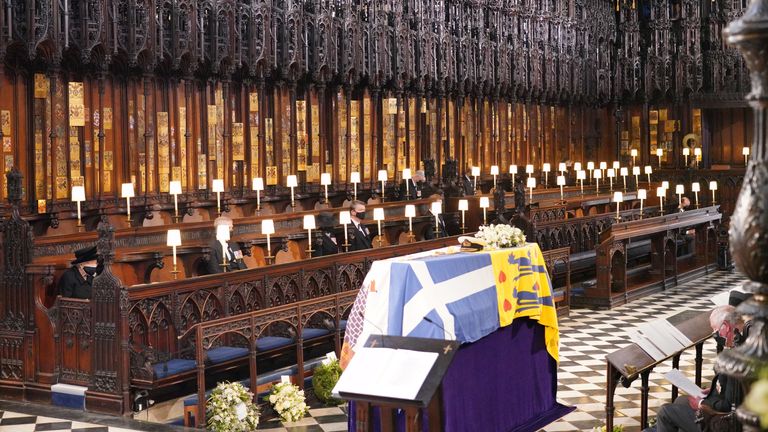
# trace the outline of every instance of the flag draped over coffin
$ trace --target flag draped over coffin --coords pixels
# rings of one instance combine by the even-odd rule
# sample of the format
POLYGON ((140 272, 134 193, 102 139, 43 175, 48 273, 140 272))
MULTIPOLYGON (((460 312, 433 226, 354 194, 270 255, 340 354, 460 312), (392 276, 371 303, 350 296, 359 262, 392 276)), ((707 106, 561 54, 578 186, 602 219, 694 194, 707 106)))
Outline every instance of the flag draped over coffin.
POLYGON ((341 364, 345 366, 353 354, 357 340, 365 341, 370 333, 442 339, 455 339, 463 343, 475 341, 510 323, 516 318, 526 317, 536 320, 545 327, 545 340, 548 352, 554 359, 558 359, 559 333, 551 286, 542 254, 537 244, 529 244, 523 247, 475 253, 440 254, 442 250, 374 262, 364 281, 348 320, 341 364))

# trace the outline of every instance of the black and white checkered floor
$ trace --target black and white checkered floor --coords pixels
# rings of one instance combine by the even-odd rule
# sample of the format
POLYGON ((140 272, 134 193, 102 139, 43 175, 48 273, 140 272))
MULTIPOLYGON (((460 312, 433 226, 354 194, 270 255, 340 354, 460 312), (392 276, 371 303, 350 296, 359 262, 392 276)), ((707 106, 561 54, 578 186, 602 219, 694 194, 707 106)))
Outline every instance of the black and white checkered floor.
MULTIPOLYGON (((744 279, 740 274, 719 272, 682 285, 675 289, 641 299, 630 304, 607 311, 596 311, 585 309, 572 310, 570 316, 560 320, 561 338, 558 398, 565 404, 577 406, 577 410, 547 427, 543 431, 590 431, 593 427, 603 425, 605 416, 605 354, 630 343, 625 330, 649 320, 673 315, 684 310, 705 310, 714 307, 709 299, 716 294, 739 285, 744 279)), ((164 430, 181 430, 154 424, 131 422, 130 428, 111 426, 112 422, 95 420, 83 422, 20 413, 40 410, 39 404, 32 409, 17 408, 15 403, 12 409, 0 402, 0 432, 19 432, 57 430, 61 431, 116 432, 131 430, 157 431, 164 430)), ((277 421, 262 421, 258 430, 290 432, 346 431, 346 415, 341 408, 312 407, 309 416, 294 424, 281 424, 277 421)), ((638 383, 629 388, 618 387, 615 398, 616 414, 615 423, 623 425, 625 432, 639 431, 640 403, 638 383)), ((671 386, 660 375, 672 365, 665 364, 656 368, 650 379, 649 416, 654 417, 656 408, 670 399, 671 386)), ((715 346, 714 341, 708 341, 704 348, 704 382, 711 380, 715 346)), ((693 377, 694 365, 692 351, 683 355, 680 361, 680 369, 693 377)), ((77 414, 66 418, 77 418, 77 414)))

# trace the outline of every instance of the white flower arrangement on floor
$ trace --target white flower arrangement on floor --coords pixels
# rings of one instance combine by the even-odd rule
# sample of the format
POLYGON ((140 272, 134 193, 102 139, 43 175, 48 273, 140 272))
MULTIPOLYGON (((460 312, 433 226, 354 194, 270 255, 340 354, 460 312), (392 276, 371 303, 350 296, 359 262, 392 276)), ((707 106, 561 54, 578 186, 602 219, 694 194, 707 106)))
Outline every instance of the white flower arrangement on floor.
POLYGON ((253 394, 241 384, 237 382, 232 383, 222 382, 213 390, 207 402, 207 409, 208 429, 215 432, 224 431, 244 432, 255 430, 259 423, 259 413, 258 406, 253 403, 253 394))
POLYGON ((304 390, 299 390, 298 386, 294 385, 289 382, 282 382, 274 385, 270 393, 265 399, 269 402, 280 417, 281 421, 286 422, 294 422, 303 418, 308 412, 308 407, 305 401, 304 390))
POLYGON ((489 250, 494 250, 502 248, 516 247, 525 245, 526 241, 526 236, 519 228, 504 224, 494 225, 492 224, 488 226, 481 226, 475 236, 476 237, 483 240, 486 244, 484 249, 489 250))

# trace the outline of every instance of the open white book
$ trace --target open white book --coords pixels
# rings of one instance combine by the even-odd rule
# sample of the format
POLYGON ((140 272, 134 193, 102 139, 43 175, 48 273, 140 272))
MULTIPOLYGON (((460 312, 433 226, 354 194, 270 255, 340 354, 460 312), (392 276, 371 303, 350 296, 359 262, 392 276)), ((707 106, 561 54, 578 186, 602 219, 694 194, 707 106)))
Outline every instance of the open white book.
POLYGON ((438 353, 417 351, 402 349, 364 347, 357 350, 354 356, 340 378, 333 390, 333 394, 350 393, 409 400, 414 400, 438 357, 438 353))
POLYGON ((699 387, 681 372, 677 369, 671 369, 670 371, 664 374, 664 375, 671 384, 677 387, 684 392, 690 395, 700 399, 706 396, 703 389, 699 387))
POLYGON ((692 341, 687 337, 678 329, 665 319, 658 319, 641 325, 637 328, 628 330, 628 334, 631 340, 635 343, 657 362, 692 345, 692 341))

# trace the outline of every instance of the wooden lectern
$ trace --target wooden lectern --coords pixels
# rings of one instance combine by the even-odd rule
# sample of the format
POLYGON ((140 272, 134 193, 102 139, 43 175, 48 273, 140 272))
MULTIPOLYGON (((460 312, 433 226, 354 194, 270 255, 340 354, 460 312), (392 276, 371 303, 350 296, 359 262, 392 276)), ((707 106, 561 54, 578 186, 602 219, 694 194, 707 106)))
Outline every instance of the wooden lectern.
MULTIPOLYGON (((428 431, 442 431, 442 406, 439 388, 455 354, 459 347, 459 343, 455 341, 409 337, 371 335, 363 346, 370 348, 385 348, 436 353, 437 357, 416 395, 413 399, 401 399, 349 392, 339 389, 339 396, 353 402, 356 420, 355 424, 357 432, 366 432, 375 430, 392 431, 397 430, 397 414, 400 409, 405 415, 405 432, 424 431, 424 412, 428 413, 428 431), (374 415, 374 409, 379 409, 379 416, 374 415), (381 423, 376 427, 376 421, 381 423)), ((377 375, 377 370, 371 370, 369 376, 373 377, 377 375)))

